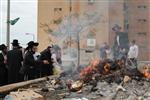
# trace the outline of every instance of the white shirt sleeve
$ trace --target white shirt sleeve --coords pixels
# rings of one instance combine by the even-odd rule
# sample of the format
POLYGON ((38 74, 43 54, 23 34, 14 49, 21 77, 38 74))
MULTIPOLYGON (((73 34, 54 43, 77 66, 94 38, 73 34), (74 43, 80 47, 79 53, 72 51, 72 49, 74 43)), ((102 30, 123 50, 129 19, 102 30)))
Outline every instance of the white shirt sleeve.
POLYGON ((119 38, 119 36, 117 36, 117 41, 118 45, 120 45, 119 38))
POLYGON ((135 46, 135 58, 139 57, 138 56, 139 50, 138 46, 135 46))
POLYGON ((133 58, 132 55, 132 51, 133 53, 132 49, 132 45, 129 49, 128 56, 128 58, 133 58))

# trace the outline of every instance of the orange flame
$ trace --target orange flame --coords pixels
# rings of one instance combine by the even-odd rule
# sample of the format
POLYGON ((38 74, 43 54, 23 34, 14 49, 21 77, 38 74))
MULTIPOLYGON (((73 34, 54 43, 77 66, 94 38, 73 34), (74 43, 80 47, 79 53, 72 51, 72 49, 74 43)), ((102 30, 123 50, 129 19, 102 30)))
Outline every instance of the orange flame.
POLYGON ((144 76, 149 79, 150 79, 150 73, 147 71, 149 70, 148 66, 145 65, 144 68, 144 76))
POLYGON ((90 65, 93 69, 97 68, 100 62, 100 60, 98 59, 93 59, 90 64, 90 65))
POLYGON ((104 70, 107 74, 110 70, 110 64, 106 63, 104 67, 104 70))

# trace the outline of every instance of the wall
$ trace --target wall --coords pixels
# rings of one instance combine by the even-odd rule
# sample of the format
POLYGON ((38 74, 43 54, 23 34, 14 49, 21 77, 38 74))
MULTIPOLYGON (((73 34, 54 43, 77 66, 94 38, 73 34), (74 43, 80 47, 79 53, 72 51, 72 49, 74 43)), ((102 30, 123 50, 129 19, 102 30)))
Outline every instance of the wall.
POLYGON ((136 40, 137 43, 139 47, 139 60, 149 60, 150 58, 150 49, 149 47, 150 39, 149 20, 149 13, 150 7, 149 9, 150 3, 150 1, 148 0, 130 0, 128 1, 128 5, 129 15, 128 13, 129 19, 129 33, 128 33, 130 41, 135 40, 136 40))
MULTIPOLYGON (((88 0, 70 0, 73 2, 70 2, 67 0, 39 0, 38 5, 38 42, 40 43, 39 47, 39 51, 41 51, 49 45, 53 43, 60 45, 63 50, 64 55, 67 52, 68 48, 72 48, 75 51, 77 51, 77 43, 78 39, 77 36, 79 33, 80 41, 80 48, 84 51, 81 51, 81 59, 83 59, 89 54, 86 54, 84 50, 89 48, 87 45, 87 39, 90 38, 96 39, 96 45, 92 48, 99 54, 96 50, 99 50, 100 45, 104 42, 109 42, 109 14, 109 0, 104 0, 106 1, 100 0, 95 0, 95 2, 88 2, 88 0), (54 21, 58 21, 58 24, 54 23, 54 21)), ((100 56, 96 54, 95 56, 99 57, 100 56)), ((87 58, 91 58, 91 55, 90 57, 87 58)))
MULTIPOLYGON (((43 50, 47 46, 52 43, 56 43, 60 45, 64 50, 68 48, 77 48, 77 34, 81 35, 80 36, 80 45, 81 49, 87 49, 87 40, 88 38, 92 38, 96 39, 96 46, 92 48, 96 48, 98 50, 100 46, 103 42, 108 42, 112 47, 115 35, 115 33, 111 30, 115 23, 122 27, 122 31, 127 31, 129 36, 129 40, 131 41, 135 39, 140 48, 139 52, 139 59, 142 60, 149 60, 150 58, 150 48, 148 45, 150 42, 150 36, 149 19, 150 9, 149 4, 150 6, 150 1, 148 0, 104 0, 95 0, 95 3, 89 3, 88 0, 70 0, 71 2, 68 0, 39 0, 38 5, 38 41, 40 42, 39 51, 43 50), (138 5, 143 6, 145 7, 139 9, 138 5), (57 21, 58 20, 58 23, 54 25, 54 21, 57 21), (146 19, 146 21, 138 21, 142 19, 146 19), (61 10, 58 9, 61 8, 61 10)), ((99 56, 97 51, 95 56, 99 56)))

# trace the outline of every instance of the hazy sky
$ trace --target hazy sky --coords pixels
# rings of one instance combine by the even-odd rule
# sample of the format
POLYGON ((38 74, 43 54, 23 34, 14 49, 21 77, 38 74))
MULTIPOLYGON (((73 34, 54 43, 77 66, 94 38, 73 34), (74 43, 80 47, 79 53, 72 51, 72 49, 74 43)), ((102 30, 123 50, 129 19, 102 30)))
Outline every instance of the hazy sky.
MULTIPOLYGON (((36 35, 35 36, 35 40, 36 40, 37 28, 37 0, 9 0, 11 1, 10 12, 10 18, 11 20, 16 18, 19 17, 20 17, 20 20, 14 25, 12 26, 11 24, 10 33, 11 33, 10 40, 11 42, 14 39, 18 39, 21 44, 21 45, 25 47, 28 41, 33 40, 33 36, 32 34, 36 35), (26 35, 25 33, 31 33, 30 35, 26 35)), ((7 0, 0 0, 0 44, 5 43, 6 43, 6 25, 7 9, 7 0)))

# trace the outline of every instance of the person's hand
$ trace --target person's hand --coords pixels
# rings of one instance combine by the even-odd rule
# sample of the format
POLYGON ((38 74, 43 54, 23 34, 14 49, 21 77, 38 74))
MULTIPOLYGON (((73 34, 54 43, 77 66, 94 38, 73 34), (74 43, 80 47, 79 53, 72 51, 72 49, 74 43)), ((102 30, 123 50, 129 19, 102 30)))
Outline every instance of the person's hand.
POLYGON ((49 62, 47 60, 43 60, 44 65, 45 64, 49 64, 49 62))

